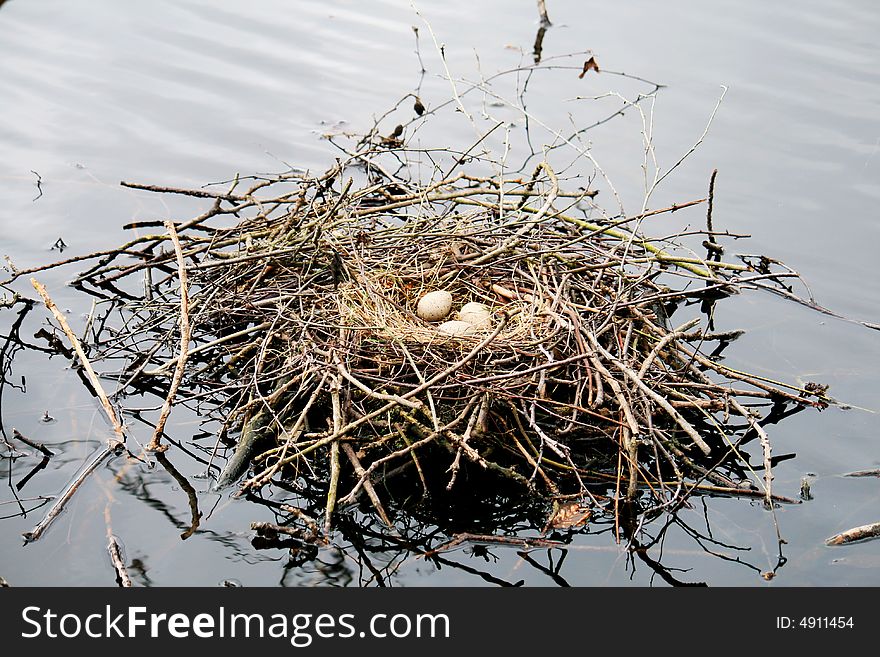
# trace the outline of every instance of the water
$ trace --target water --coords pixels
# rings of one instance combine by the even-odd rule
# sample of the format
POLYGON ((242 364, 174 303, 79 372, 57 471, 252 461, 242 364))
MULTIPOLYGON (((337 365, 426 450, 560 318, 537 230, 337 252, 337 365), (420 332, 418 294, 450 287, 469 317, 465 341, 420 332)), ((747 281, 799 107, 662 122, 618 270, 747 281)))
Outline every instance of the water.
MULTIPOLYGON (((201 204, 121 188, 120 180, 188 187, 288 166, 323 171, 335 155, 323 132, 366 129, 398 98, 417 89, 429 108, 451 93, 428 26, 406 1, 308 3, 277 0, 131 3, 6 0, 0 10, 0 251, 21 268, 116 245, 131 236, 120 226, 139 219, 193 216, 201 204), (51 249, 60 237, 69 249, 51 249), (428 70, 422 80, 418 54, 428 70)), ((733 249, 776 256, 803 274, 819 302, 848 317, 879 322, 876 203, 880 195, 880 83, 875 46, 880 14, 871 1, 779 3, 607 3, 549 0, 551 27, 544 36, 542 58, 591 49, 603 70, 624 72, 664 84, 653 111, 654 145, 662 167, 668 168, 698 140, 723 89, 727 91, 704 142, 659 188, 650 205, 656 207, 704 196, 712 168, 717 168, 715 227, 753 236, 733 249)), ((849 527, 877 521, 878 479, 842 477, 848 471, 880 467, 878 404, 879 333, 758 292, 718 304, 717 327, 749 331, 727 352, 728 364, 780 381, 830 383, 831 394, 854 408, 801 413, 771 428, 775 455, 797 454, 775 467, 774 491, 796 498, 803 476, 810 478, 813 501, 776 510, 786 561, 770 582, 760 576, 778 563, 773 517, 756 501, 707 498, 682 511, 651 556, 682 581, 728 586, 880 585, 880 541, 828 549, 823 539, 849 527)), ((19 517, 12 488, 39 460, 30 451, 13 466, 4 458, 0 521, 0 574, 14 585, 113 585, 113 573, 106 555, 107 510, 137 585, 215 585, 230 579, 245 585, 375 585, 375 577, 357 550, 329 551, 301 567, 286 568, 286 550, 254 550, 249 522, 273 519, 267 508, 207 492, 205 481, 193 480, 204 516, 196 535, 181 541, 190 519, 187 496, 171 474, 112 464, 92 477, 42 540, 22 548, 20 534, 32 528, 42 511, 19 517)), ((535 551, 524 557, 512 548, 491 548, 487 557, 463 548, 449 553, 442 569, 422 560, 381 553, 373 557, 391 585, 491 585, 503 582, 545 586, 667 585, 645 561, 629 559, 604 527, 593 527, 564 550, 535 551)), ((4 390, 2 424, 51 447, 58 454, 20 492, 21 499, 57 494, 108 435, 107 421, 65 361, 22 351, 14 363, 14 379, 25 378, 23 390, 4 390)), ((473 79, 530 62, 539 22, 533 1, 420 3, 454 76, 473 79)), ((633 113, 588 133, 594 152, 629 210, 638 210, 643 191, 640 121, 633 113)), ((602 118, 576 97, 643 88, 638 83, 604 74, 549 76, 554 86, 532 90, 530 109, 556 125, 602 118)), ((75 268, 37 274, 79 328, 89 303, 64 284, 75 268)), ((662 216, 644 229, 657 235, 704 225, 702 211, 662 216)), ((473 136, 465 122, 439 126, 441 139, 458 144, 473 136)), ((199 465, 172 450, 167 457, 189 477, 199 465)), ((197 419, 177 414, 173 427, 188 436, 197 431, 197 419)), ((21 333, 30 342, 44 314, 33 312, 21 333)), ((4 309, 1 322, 5 334, 15 316, 4 309)), ((24 279, 12 288, 34 297, 24 279)))

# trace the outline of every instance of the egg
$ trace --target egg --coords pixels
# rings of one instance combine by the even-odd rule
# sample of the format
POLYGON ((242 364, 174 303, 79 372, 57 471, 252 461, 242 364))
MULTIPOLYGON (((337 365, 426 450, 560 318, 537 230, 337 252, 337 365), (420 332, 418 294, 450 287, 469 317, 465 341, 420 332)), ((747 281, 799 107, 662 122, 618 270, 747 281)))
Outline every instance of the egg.
POLYGON ((468 322, 457 320, 450 320, 438 326, 438 332, 451 336, 463 336, 473 334, 476 330, 475 326, 468 322))
POLYGON ((458 313, 458 319, 469 323, 478 328, 485 328, 491 324, 491 312, 488 306, 482 303, 476 302, 469 302, 462 307, 458 313))
POLYGON ((451 293, 445 290, 438 290, 426 294, 420 298, 417 304, 416 314, 425 321, 438 321, 446 317, 450 312, 452 305, 452 297, 451 293))

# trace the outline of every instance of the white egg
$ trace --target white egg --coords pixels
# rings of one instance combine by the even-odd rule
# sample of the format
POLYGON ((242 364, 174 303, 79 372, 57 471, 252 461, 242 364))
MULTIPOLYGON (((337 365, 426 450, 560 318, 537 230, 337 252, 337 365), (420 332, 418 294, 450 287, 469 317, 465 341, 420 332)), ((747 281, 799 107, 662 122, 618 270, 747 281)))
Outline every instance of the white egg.
POLYGON ((491 311, 487 305, 477 302, 469 302, 462 307, 458 313, 458 319, 469 323, 476 327, 481 328, 488 327, 491 323, 491 311))
POLYGON ((424 320, 429 321, 438 321, 444 318, 449 314, 452 304, 452 297, 451 293, 445 290, 438 290, 426 294, 419 299, 416 311, 418 316, 424 320))
POLYGON ((438 326, 438 332, 451 336, 460 336, 471 335, 477 330, 473 325, 467 322, 459 320, 450 320, 438 326))

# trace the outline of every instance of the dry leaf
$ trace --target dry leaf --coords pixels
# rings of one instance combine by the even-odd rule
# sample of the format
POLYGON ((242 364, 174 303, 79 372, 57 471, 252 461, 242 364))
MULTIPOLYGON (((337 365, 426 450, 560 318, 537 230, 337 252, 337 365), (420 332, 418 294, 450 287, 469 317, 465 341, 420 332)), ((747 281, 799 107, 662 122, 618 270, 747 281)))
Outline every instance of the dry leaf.
POLYGON ((548 528, 559 529, 565 529, 585 524, 591 516, 591 510, 585 506, 577 502, 568 502, 554 505, 554 511, 548 523, 548 528))
POLYGON ((579 79, 582 79, 587 72, 591 70, 595 70, 598 74, 600 71, 599 67, 594 57, 591 56, 589 60, 585 61, 582 72, 578 75, 579 79))

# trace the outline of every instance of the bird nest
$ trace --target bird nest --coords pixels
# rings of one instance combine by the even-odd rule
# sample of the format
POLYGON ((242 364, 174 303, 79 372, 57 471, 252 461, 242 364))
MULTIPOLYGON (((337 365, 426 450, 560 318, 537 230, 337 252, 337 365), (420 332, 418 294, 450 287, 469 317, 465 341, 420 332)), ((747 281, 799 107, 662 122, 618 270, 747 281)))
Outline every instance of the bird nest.
POLYGON ((596 212, 596 194, 578 177, 561 178, 546 157, 522 174, 476 176, 461 155, 448 170, 433 166, 429 182, 408 173, 435 154, 371 132, 346 150, 333 167, 318 176, 296 171, 233 181, 224 191, 123 184, 134 189, 204 199, 209 207, 195 218, 166 222, 160 232, 142 232, 163 222, 130 224, 142 234, 115 250, 91 255, 97 262, 73 282, 103 300, 104 316, 94 318, 89 354, 96 365, 122 362, 115 399, 150 391, 164 401, 148 448, 155 451, 177 441, 164 423, 174 407, 192 407, 217 438, 208 463, 218 487, 254 493, 268 486, 306 482, 323 496, 326 531, 339 508, 364 499, 389 524, 388 492, 398 478, 425 494, 468 485, 468 470, 510 483, 525 495, 600 503, 609 484, 617 496, 661 506, 680 502, 695 490, 762 497, 773 503, 770 444, 760 408, 823 406, 829 402, 823 387, 779 384, 726 367, 718 355, 737 334, 717 334, 699 327, 700 316, 684 318, 676 329, 670 319, 676 306, 696 301, 706 304, 754 284, 786 290, 781 281, 794 273, 768 259, 722 262, 715 232, 706 231, 709 250, 705 259, 681 249, 673 239, 651 239, 639 230, 644 218, 703 204, 705 198, 624 217, 596 212), (764 474, 758 477, 739 448, 752 439, 760 440, 764 474), (419 300, 438 291, 452 304, 426 319, 419 300), (482 321, 466 323, 456 314, 467 304, 481 304, 482 321))

